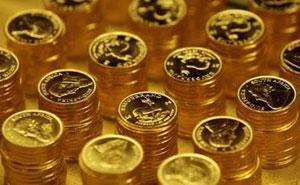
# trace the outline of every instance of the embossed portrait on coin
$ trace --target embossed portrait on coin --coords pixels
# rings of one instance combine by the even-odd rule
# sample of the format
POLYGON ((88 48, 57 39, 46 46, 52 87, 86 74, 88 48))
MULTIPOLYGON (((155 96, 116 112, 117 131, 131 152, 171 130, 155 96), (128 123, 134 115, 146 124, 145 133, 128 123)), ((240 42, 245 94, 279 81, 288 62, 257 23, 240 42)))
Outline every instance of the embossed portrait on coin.
POLYGON ((286 48, 283 52, 283 58, 282 58, 285 65, 289 68, 295 72, 300 73, 300 41, 296 41, 298 42, 293 43, 286 48))

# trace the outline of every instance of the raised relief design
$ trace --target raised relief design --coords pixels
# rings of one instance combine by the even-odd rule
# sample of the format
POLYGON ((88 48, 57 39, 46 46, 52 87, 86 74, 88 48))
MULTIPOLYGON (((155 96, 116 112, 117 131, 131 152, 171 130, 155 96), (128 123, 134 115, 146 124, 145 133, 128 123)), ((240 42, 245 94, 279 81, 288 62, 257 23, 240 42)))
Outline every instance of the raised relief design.
POLYGON ((286 66, 295 72, 300 73, 300 41, 298 40, 288 45, 287 48, 284 49, 283 54, 283 61, 286 66))
MULTIPOLYGON (((0 54, 0 73, 4 73, 7 72, 10 68, 12 62, 10 62, 10 60, 5 56, 0 54)), ((1 77, 1 74, 0 75, 1 77)))

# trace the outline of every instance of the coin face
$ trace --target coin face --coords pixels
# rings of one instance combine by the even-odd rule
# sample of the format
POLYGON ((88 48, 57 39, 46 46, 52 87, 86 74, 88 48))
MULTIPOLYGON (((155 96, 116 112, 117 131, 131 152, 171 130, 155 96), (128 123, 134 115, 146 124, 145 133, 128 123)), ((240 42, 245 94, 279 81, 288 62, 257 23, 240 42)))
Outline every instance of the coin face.
POLYGON ((92 77, 82 72, 74 70, 59 70, 50 73, 43 77, 39 84, 39 91, 42 96, 48 100, 58 103, 68 104, 69 103, 76 103, 81 101, 87 98, 96 91, 96 87, 95 82, 92 77))
POLYGON ((150 92, 141 92, 129 96, 122 101, 119 107, 119 113, 122 119, 135 127, 145 128, 146 129, 157 128, 162 127, 169 124, 176 117, 177 113, 177 108, 173 100, 166 96, 158 93, 150 92))
POLYGON ((97 63, 106 67, 120 68, 124 68, 134 66, 141 62, 145 58, 146 54, 146 45, 141 39, 134 35, 128 33, 122 32, 114 32, 110 33, 104 34, 98 37, 91 43, 90 48, 90 55, 93 60, 97 63))
POLYGON ((49 0, 52 2, 62 6, 77 6, 85 4, 89 4, 94 0, 49 0))
POLYGON ((52 13, 48 11, 44 10, 30 10, 19 13, 15 16, 9 20, 6 26, 6 30, 9 37, 14 40, 22 43, 31 44, 38 44, 51 42, 61 34, 64 28, 62 23, 58 17, 52 13))
POLYGON ((186 5, 184 1, 182 0, 134 0, 131 4, 129 8, 129 12, 133 20, 144 23, 150 26, 160 27, 171 26, 176 24, 182 20, 186 13, 186 5))
POLYGON ((112 135, 105 136, 99 137, 93 140, 86 145, 83 150, 82 155, 85 165, 90 169, 94 171, 99 173, 112 174, 120 174, 132 171, 141 164, 143 157, 143 151, 141 146, 135 141, 129 138, 124 136, 112 135))
POLYGON ((296 41, 289 43, 284 49, 281 55, 281 60, 284 67, 286 69, 295 73, 300 73, 300 40, 296 40, 296 41))
POLYGON ((48 112, 39 110, 28 110, 26 111, 19 112, 9 117, 4 123, 2 128, 2 132, 5 139, 11 143, 23 147, 30 147, 30 148, 47 146, 55 142, 59 138, 61 137, 63 131, 63 127, 61 122, 58 117, 48 112))
POLYGON ((165 62, 165 70, 168 75, 179 80, 188 81, 199 81, 208 79, 213 78, 216 74, 220 72, 222 63, 220 58, 213 51, 202 48, 184 48, 174 51, 176 52, 171 53, 165 62))
POLYGON ((220 179, 220 170, 217 164, 211 159, 207 157, 201 155, 195 154, 184 154, 182 155, 178 155, 170 158, 163 162, 159 169, 158 174, 159 180, 161 184, 166 185, 217 185, 220 179))
POLYGON ((297 0, 253 0, 251 1, 260 7, 260 8, 268 10, 279 11, 284 12, 296 10, 298 9, 299 1, 297 0))
POLYGON ((248 45, 254 43, 262 37, 264 33, 264 25, 261 19, 256 15, 250 12, 242 10, 226 10, 218 13, 211 17, 208 22, 206 27, 208 36, 214 41, 221 44, 227 45, 238 46, 248 45))
POLYGON ((205 120, 197 125, 194 131, 194 135, 193 137, 194 141, 198 147, 209 152, 221 152, 223 153, 240 151, 244 149, 249 145, 252 140, 252 130, 249 125, 237 119, 229 117, 212 117, 211 119, 205 120))
POLYGON ((269 112, 272 111, 278 111, 287 108, 291 103, 295 101, 296 95, 295 89, 290 83, 280 78, 269 76, 260 76, 262 77, 257 77, 249 80, 244 83, 240 88, 238 92, 238 97, 240 102, 244 105, 250 109, 257 111, 269 112))
POLYGON ((4 49, 1 49, 0 47, 0 82, 5 80, 9 78, 15 74, 19 68, 19 63, 15 55, 12 53, 4 49))

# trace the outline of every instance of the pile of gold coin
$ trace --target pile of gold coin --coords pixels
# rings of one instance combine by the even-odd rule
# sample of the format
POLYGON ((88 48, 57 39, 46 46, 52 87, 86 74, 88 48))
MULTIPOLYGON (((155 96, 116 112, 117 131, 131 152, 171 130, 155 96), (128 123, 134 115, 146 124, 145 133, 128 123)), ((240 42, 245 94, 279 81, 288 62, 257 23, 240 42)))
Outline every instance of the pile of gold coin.
POLYGON ((107 135, 95 138, 88 142, 84 147, 80 155, 79 160, 79 165, 81 170, 81 174, 83 182, 83 185, 97 185, 101 184, 106 185, 141 185, 143 181, 141 178, 141 165, 144 155, 143 150, 140 144, 134 140, 128 137, 119 135, 107 135))
POLYGON ((120 103, 117 128, 118 133, 134 138, 142 145, 145 153, 141 171, 144 184, 157 184, 157 168, 162 161, 171 156, 177 154, 177 133, 178 129, 177 120, 177 108, 175 103, 172 99, 165 95, 154 92, 142 92, 134 94, 127 97, 120 103))
POLYGON ((216 13, 224 9, 225 9, 225 0, 185 0, 185 1, 187 5, 187 14, 183 21, 184 31, 184 35, 187 35, 186 36, 183 40, 184 47, 185 46, 196 46, 203 45, 205 42, 205 32, 202 30, 205 30, 205 25, 209 18, 216 13))
POLYGON ((9 116, 12 114, 25 108, 25 104, 24 97, 21 85, 20 72, 19 62, 16 56, 11 52, 2 48, 0 48, 0 124, 2 125, 3 121, 9 116))
POLYGON ((53 113, 60 117, 64 124, 65 131, 64 146, 64 150, 65 156, 68 161, 73 161, 78 159, 78 156, 84 144, 92 138, 98 136, 102 131, 102 121, 100 113, 100 103, 97 92, 95 80, 89 75, 81 71, 68 69, 58 70, 50 72, 43 77, 39 83, 38 91, 39 91, 38 105, 40 109, 44 109, 53 113))
POLYGON ((299 115, 298 104, 296 100, 297 95, 295 89, 292 84, 282 78, 271 76, 259 76, 248 80, 242 84, 238 92, 237 107, 237 115, 251 124, 255 131, 254 136, 255 145, 257 146, 262 162, 262 166, 265 168, 278 168, 286 166, 294 162, 299 156, 299 149, 298 145, 299 139, 299 126, 298 121, 299 115))
POLYGON ((176 50, 169 55, 165 61, 164 66, 164 70, 166 74, 165 88, 165 92, 176 101, 178 108, 178 113, 179 135, 184 137, 191 138, 193 130, 197 123, 201 120, 207 117, 217 115, 221 115, 225 114, 225 105, 222 80, 222 62, 219 56, 212 51, 204 48, 196 47, 191 47, 187 48, 183 48, 176 50))
POLYGON ((147 90, 147 78, 145 74, 146 70, 146 59, 147 49, 145 43, 138 37, 132 34, 124 32, 111 32, 98 36, 90 45, 90 50, 89 48, 90 56, 89 70, 97 79, 97 84, 99 88, 99 95, 101 103, 102 116, 109 118, 116 118, 119 103, 127 96, 136 92, 147 90))
POLYGON ((7 47, 16 54, 21 64, 22 80, 25 93, 29 95, 36 95, 38 91, 36 91, 38 82, 41 77, 52 70, 57 69, 63 66, 62 53, 62 37, 63 37, 65 28, 63 23, 59 17, 51 12, 44 10, 35 9, 33 10, 27 10, 17 13, 8 20, 5 27, 5 32, 7 39, 7 47))
POLYGON ((149 58, 148 75, 151 79, 155 80, 159 80, 163 79, 164 75, 163 70, 163 64, 164 60, 171 51, 175 49, 181 44, 182 40, 181 33, 182 35, 182 21, 186 14, 186 5, 184 0, 133 0, 129 7, 129 12, 131 20, 130 25, 130 29, 137 34, 143 37, 149 49, 149 55, 151 55, 151 58, 149 58))
POLYGON ((195 153, 206 155, 216 161, 220 167, 222 176, 220 185, 261 185, 261 173, 260 162, 253 140, 253 131, 250 125, 244 121, 233 117, 221 116, 211 117, 201 121, 195 128, 193 134, 194 149, 195 153))
POLYGON ((61 120, 57 117, 49 112, 38 110, 25 110, 27 111, 18 112, 9 117, 4 123, 2 128, 3 138, 1 148, 1 158, 4 171, 4 184, 9 185, 64 185, 66 181, 66 165, 63 154, 63 126, 61 120))
POLYGON ((220 169, 218 165, 215 161, 208 157, 202 155, 196 154, 180 154, 171 157, 167 159, 159 166, 158 173, 159 184, 162 185, 193 185, 219 185, 220 178, 221 176, 220 169))
POLYGON ((292 40, 299 38, 300 22, 300 17, 299 15, 300 11, 299 0, 280 1, 260 0, 248 0, 249 4, 249 9, 254 12, 262 18, 265 24, 267 29, 266 39, 265 43, 268 49, 268 55, 267 59, 268 65, 272 68, 277 69, 280 64, 280 54, 283 48, 286 44, 292 40))
POLYGON ((290 81, 294 85, 297 90, 298 95, 300 92, 300 57, 299 59, 300 53, 300 40, 296 40, 287 44, 281 53, 281 55, 280 60, 281 58, 280 65, 280 76, 290 81))
POLYGON ((219 54, 223 61, 224 67, 224 82, 226 85, 225 92, 228 97, 235 97, 238 87, 246 80, 256 75, 260 72, 263 62, 265 59, 264 41, 265 29, 262 20, 256 15, 248 11, 231 9, 223 11, 216 14, 210 18, 206 26, 207 40, 208 45, 211 49, 219 54))
POLYGON ((103 26, 99 23, 103 23, 103 17, 101 9, 101 0, 43 0, 45 8, 57 14, 64 22, 66 26, 66 34, 64 38, 64 46, 66 47, 64 51, 64 55, 70 59, 75 60, 84 59, 88 58, 88 48, 89 44, 94 37, 104 30, 103 26))

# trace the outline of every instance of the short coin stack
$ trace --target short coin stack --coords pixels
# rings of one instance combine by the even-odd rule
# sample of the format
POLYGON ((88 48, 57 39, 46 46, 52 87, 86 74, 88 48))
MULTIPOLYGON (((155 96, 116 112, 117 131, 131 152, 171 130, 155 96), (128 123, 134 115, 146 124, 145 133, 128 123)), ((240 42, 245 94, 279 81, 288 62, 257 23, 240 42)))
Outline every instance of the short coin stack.
POLYGON ((63 51, 62 50, 62 41, 65 29, 64 24, 58 16, 49 11, 38 9, 28 10, 22 11, 16 14, 7 21, 5 28, 5 32, 7 40, 7 46, 18 58, 22 67, 21 68, 22 79, 24 91, 27 95, 37 95, 37 85, 40 78, 47 73, 51 71, 59 68, 64 65, 62 58, 63 51))
POLYGON ((99 36, 90 44, 90 48, 89 50, 91 59, 89 65, 89 70, 97 79, 97 84, 99 88, 99 94, 101 105, 102 115, 107 118, 116 118, 119 103, 127 96, 136 92, 147 90, 147 85, 145 71, 146 73, 146 59, 147 49, 145 43, 138 37, 132 34, 124 32, 111 32, 99 36))
POLYGON ((141 169, 143 182, 146 184, 157 184, 157 169, 160 163, 167 158, 177 153, 177 132, 178 128, 177 121, 177 108, 175 102, 167 96, 154 92, 141 92, 139 93, 133 94, 127 97, 120 103, 117 129, 119 133, 133 138, 140 142, 144 150, 145 154, 141 169))
POLYGON ((167 159, 159 166, 158 173, 159 184, 162 185, 193 185, 219 185, 220 178, 221 176, 220 169, 217 163, 213 160, 205 156, 197 154, 180 154, 171 157, 167 159))
POLYGON ((79 159, 79 163, 81 171, 81 175, 83 180, 83 185, 141 185, 143 181, 141 178, 141 165, 143 158, 144 153, 142 148, 140 144, 134 140, 130 138, 125 136, 115 135, 108 135, 99 137, 93 139, 86 144, 81 153, 79 159))
POLYGON ((70 161, 78 159, 78 155, 86 142, 92 138, 100 134, 102 130, 102 120, 100 114, 100 104, 96 90, 96 84, 93 78, 89 75, 81 71, 68 69, 53 71, 44 76, 41 80, 38 87, 39 95, 38 104, 40 109, 47 110, 59 116, 62 120, 64 124, 65 132, 64 151, 66 159, 70 161))
POLYGON ((256 15, 250 12, 242 10, 236 10, 226 10, 218 13, 211 17, 206 25, 207 41, 208 46, 214 51, 218 53, 222 59, 224 68, 224 88, 226 83, 225 93, 230 97, 235 97, 237 90, 241 83, 250 78, 257 75, 264 59, 265 51, 263 46, 265 31, 264 25, 261 19, 256 15))
POLYGON ((284 79, 272 76, 260 76, 248 80, 242 84, 238 92, 238 96, 237 115, 251 124, 255 131, 255 136, 254 140, 259 152, 262 162, 262 166, 265 168, 277 168, 287 166, 296 160, 299 156, 299 148, 298 144, 299 140, 299 131, 300 127, 298 121, 299 116, 298 105, 296 98, 297 95, 293 85, 284 79))
POLYGON ((297 90, 298 95, 300 92, 300 45, 300 40, 296 40, 287 44, 281 53, 281 55, 280 60, 281 58, 280 65, 280 76, 290 81, 294 85, 297 90))
POLYGON ((19 62, 16 56, 11 52, 2 48, 0 48, 0 121, 1 125, 6 118, 12 114, 25 108, 24 96, 22 91, 20 75, 20 71, 19 62))
POLYGON ((63 154, 63 126, 61 120, 57 117, 49 112, 38 110, 25 110, 27 111, 18 112, 9 117, 4 123, 2 128, 3 136, 2 147, 1 145, 2 162, 4 169, 4 184, 9 185, 64 185, 66 181, 66 165, 63 154))
POLYGON ((195 152, 208 156, 217 162, 221 169, 222 176, 220 185, 261 185, 261 173, 260 162, 253 140, 253 132, 251 127, 245 122, 237 118, 224 116, 219 116, 217 117, 210 117, 200 122, 195 128, 193 133, 194 149, 195 152))
POLYGON ((260 0, 248 0, 249 4, 249 9, 254 12, 262 18, 266 26, 266 31, 267 31, 265 44, 268 49, 268 53, 267 60, 269 66, 277 70, 279 66, 280 55, 281 51, 286 44, 292 40, 299 38, 300 25, 299 27, 300 21, 300 15, 299 17, 300 11, 299 0, 280 1, 260 0))
POLYGON ((43 0, 45 8, 54 12, 63 20, 66 26, 66 34, 64 38, 64 43, 66 48, 64 55, 73 60, 84 59, 88 58, 88 46, 92 39, 101 32, 102 32, 103 28, 101 24, 99 24, 103 22, 103 17, 101 9, 101 0, 43 0))
POLYGON ((164 60, 170 52, 179 46, 182 40, 181 36, 182 32, 180 24, 182 24, 182 20, 186 14, 186 5, 184 0, 133 0, 129 7, 129 13, 132 20, 130 23, 130 29, 143 37, 149 49, 149 55, 151 55, 151 58, 149 58, 149 62, 148 73, 150 78, 155 80, 159 80, 163 79, 163 64, 164 60))
POLYGON ((178 113, 179 135, 184 137, 191 138, 193 130, 197 123, 204 118, 216 115, 221 115, 225 114, 225 101, 222 84, 222 62, 219 56, 212 51, 204 48, 196 47, 190 47, 188 48, 183 48, 176 50, 169 55, 165 61, 164 68, 166 75, 165 92, 176 101, 178 108, 178 113))

